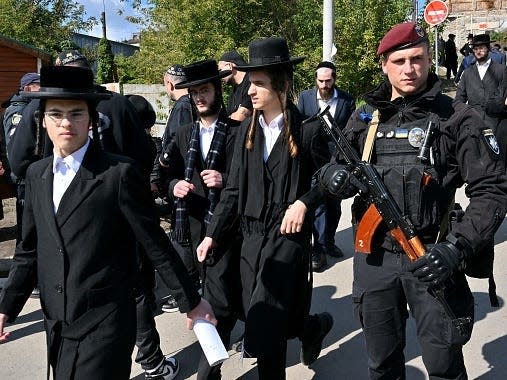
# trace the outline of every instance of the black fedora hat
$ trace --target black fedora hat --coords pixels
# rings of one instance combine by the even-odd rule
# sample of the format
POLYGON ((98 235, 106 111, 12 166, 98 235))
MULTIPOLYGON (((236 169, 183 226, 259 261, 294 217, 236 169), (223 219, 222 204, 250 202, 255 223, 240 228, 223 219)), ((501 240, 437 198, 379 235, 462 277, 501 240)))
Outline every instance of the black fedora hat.
POLYGON ((480 45, 491 45, 489 44, 496 41, 490 41, 490 35, 488 34, 482 34, 478 35, 475 35, 473 38, 471 45, 475 46, 480 45))
POLYGON ((285 39, 278 37, 271 37, 267 38, 263 38, 254 40, 249 44, 249 62, 245 65, 239 65, 235 68, 240 71, 254 71, 281 65, 295 65, 303 61, 306 57, 300 57, 292 58, 290 57, 287 43, 285 39))
POLYGON ((189 65, 184 67, 184 71, 186 75, 186 80, 179 83, 175 85, 176 89, 188 88, 194 86, 203 84, 208 82, 212 82, 222 78, 231 74, 232 72, 231 70, 227 70, 219 71, 217 63, 215 60, 203 60, 189 65))
POLYGON ((99 92, 94 84, 93 72, 87 68, 68 66, 46 66, 41 68, 40 79, 40 92, 21 92, 21 95, 29 98, 50 99, 73 99, 97 101, 110 98, 112 94, 105 92, 99 92))

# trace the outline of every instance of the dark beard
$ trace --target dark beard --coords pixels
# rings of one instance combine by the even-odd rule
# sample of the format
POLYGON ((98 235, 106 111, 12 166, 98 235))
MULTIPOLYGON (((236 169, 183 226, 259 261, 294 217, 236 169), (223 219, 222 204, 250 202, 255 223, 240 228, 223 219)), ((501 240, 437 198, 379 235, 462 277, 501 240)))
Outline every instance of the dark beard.
POLYGON ((206 117, 218 114, 220 110, 221 106, 221 101, 216 95, 214 101, 209 107, 207 110, 200 113, 200 116, 205 117, 206 117))
POLYGON ((320 90, 319 88, 319 93, 321 97, 323 100, 327 100, 331 98, 333 96, 334 88, 332 88, 328 90, 320 90))

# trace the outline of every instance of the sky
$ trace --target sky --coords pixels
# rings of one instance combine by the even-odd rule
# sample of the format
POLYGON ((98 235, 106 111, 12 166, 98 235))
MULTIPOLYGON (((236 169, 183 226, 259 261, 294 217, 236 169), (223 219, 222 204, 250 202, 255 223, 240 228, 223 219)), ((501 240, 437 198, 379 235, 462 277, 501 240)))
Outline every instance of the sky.
POLYGON ((83 33, 98 37, 102 37, 102 26, 100 22, 100 16, 105 7, 106 16, 107 36, 109 40, 118 41, 128 40, 132 38, 132 33, 139 31, 139 26, 126 21, 123 15, 121 16, 117 14, 118 9, 122 9, 125 15, 135 15, 135 14, 131 7, 117 0, 80 0, 79 3, 84 5, 87 17, 95 17, 100 23, 90 31, 83 33))

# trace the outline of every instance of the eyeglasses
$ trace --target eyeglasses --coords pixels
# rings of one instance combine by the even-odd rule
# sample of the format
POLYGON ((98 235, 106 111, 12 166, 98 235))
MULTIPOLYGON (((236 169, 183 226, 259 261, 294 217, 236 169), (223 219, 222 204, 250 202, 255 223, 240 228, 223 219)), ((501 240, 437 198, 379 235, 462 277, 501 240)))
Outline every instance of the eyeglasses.
POLYGON ((44 112, 44 115, 50 118, 53 122, 57 123, 61 123, 62 122, 64 118, 71 122, 76 122, 76 123, 85 121, 88 117, 88 113, 83 111, 73 111, 66 113, 67 112, 51 111, 46 111, 48 112, 44 112))
POLYGON ((207 87, 200 90, 190 90, 189 93, 193 98, 196 98, 200 96, 203 97, 207 96, 211 91, 212 90, 208 87, 207 87))

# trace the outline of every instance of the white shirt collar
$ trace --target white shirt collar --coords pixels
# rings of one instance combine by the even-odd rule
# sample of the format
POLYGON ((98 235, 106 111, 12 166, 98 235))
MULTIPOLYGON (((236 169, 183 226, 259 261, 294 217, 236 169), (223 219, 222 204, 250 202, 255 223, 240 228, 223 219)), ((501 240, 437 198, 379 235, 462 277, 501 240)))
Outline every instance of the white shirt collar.
POLYGON ((276 128, 279 130, 281 130, 284 124, 283 113, 281 113, 273 119, 268 126, 263 116, 263 114, 260 114, 259 118, 259 122, 260 126, 264 129, 268 128, 272 129, 276 128))
POLYGON ((85 154, 88 148, 90 143, 90 139, 88 138, 85 144, 80 148, 71 154, 63 158, 58 155, 54 152, 53 163, 53 173, 57 172, 57 166, 59 162, 63 162, 71 169, 76 173, 79 169, 81 165, 85 154))
POLYGON ((205 133, 213 133, 216 127, 218 119, 218 116, 210 125, 206 126, 205 126, 201 120, 199 120, 200 133, 201 135, 205 133))
POLYGON ((491 58, 488 58, 488 59, 485 63, 481 64, 477 61, 476 60, 476 65, 479 67, 485 68, 489 67, 489 66, 491 62, 491 58))

